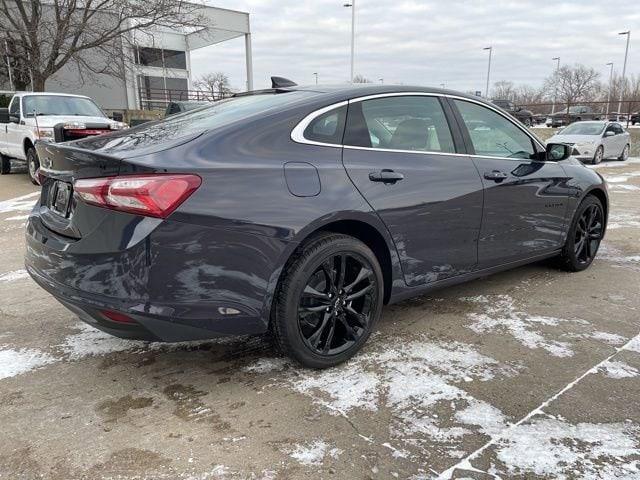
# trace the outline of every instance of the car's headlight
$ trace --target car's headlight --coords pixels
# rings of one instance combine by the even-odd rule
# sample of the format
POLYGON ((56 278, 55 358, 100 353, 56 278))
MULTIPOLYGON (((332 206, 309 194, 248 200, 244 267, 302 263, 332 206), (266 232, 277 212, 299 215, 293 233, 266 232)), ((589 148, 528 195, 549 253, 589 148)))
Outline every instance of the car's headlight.
POLYGON ((120 130, 129 128, 129 127, 126 123, 122 122, 114 122, 110 124, 110 129, 113 130, 120 130))
POLYGON ((53 128, 38 128, 37 131, 37 135, 40 140, 49 141, 55 140, 54 139, 54 132, 53 128))

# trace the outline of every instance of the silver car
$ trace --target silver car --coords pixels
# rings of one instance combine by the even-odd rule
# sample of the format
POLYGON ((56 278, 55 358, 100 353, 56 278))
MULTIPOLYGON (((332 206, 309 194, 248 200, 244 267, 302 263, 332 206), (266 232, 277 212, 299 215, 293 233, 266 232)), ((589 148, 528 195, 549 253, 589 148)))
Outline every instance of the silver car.
POLYGON ((630 149, 630 135, 618 122, 596 121, 583 121, 573 123, 557 133, 548 140, 549 143, 563 143, 573 145, 578 154, 577 158, 583 162, 598 164, 604 159, 610 159, 627 160, 630 149))

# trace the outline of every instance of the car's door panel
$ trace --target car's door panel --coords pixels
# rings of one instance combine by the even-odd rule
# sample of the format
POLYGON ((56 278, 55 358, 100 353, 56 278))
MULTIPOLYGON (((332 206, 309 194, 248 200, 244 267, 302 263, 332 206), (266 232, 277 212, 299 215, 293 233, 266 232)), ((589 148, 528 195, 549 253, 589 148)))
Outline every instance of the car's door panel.
POLYGON ((566 227, 566 216, 569 190, 566 184, 567 176, 559 164, 540 159, 541 148, 521 129, 499 112, 475 103, 455 100, 457 120, 466 128, 466 136, 473 160, 482 177, 484 189, 484 209, 478 247, 479 268, 510 262, 558 249, 563 245, 566 227))
POLYGON ((428 130, 439 139, 437 143, 444 143, 443 136, 448 135, 438 129, 448 128, 441 105, 436 97, 404 97, 436 112, 422 120, 417 112, 412 119, 409 113, 399 124, 391 114, 382 121, 394 134, 385 140, 386 134, 372 115, 365 121, 362 104, 380 113, 386 105, 360 102, 350 104, 343 153, 343 163, 351 180, 388 228, 398 250, 407 284, 416 285, 437 281, 474 270, 477 262, 477 243, 482 213, 482 183, 473 162, 467 155, 455 153, 451 136, 446 139, 447 145, 424 145, 423 151, 417 151, 406 136, 406 129, 428 125, 428 130), (360 141, 353 138, 353 132, 366 127, 363 122, 370 123, 370 146, 362 146, 367 140, 360 141), (442 151, 427 151, 428 148, 446 150, 442 151), (433 127, 434 121, 439 127, 433 127))

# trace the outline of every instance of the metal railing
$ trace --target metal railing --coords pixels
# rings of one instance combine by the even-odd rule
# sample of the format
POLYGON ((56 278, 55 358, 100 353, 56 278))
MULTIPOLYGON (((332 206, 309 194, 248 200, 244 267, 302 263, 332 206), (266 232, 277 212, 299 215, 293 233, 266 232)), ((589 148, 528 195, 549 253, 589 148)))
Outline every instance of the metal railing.
POLYGON ((171 89, 152 88, 140 87, 138 90, 139 108, 142 110, 164 110, 170 102, 179 101, 205 101, 214 102, 231 96, 234 92, 210 92, 199 90, 171 89))

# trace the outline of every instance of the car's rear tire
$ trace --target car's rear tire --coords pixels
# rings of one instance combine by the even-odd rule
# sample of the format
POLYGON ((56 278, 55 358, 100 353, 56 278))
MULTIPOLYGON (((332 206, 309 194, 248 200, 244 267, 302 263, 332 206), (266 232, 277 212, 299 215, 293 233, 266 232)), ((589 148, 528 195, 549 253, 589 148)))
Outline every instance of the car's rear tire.
POLYGON ((604 212, 602 204, 599 199, 592 195, 587 195, 577 209, 571 224, 563 250, 559 257, 559 266, 565 270, 575 272, 584 270, 590 266, 597 253, 601 241, 604 234, 604 212))
POLYGON ((381 314, 383 299, 383 277, 380 265, 374 253, 361 241, 343 234, 323 233, 305 243, 286 267, 277 290, 271 321, 271 329, 280 350, 306 367, 315 368, 326 368, 342 363, 358 352, 371 333, 381 314))
POLYGON ((11 162, 10 158, 3 155, 0 155, 0 173, 4 175, 5 174, 10 174, 11 172, 11 162))
POLYGON ((38 169, 40 168, 40 164, 35 148, 31 147, 27 151, 27 161, 28 171, 31 181, 35 185, 39 185, 36 174, 38 169))
POLYGON ((623 151, 618 159, 618 160, 622 161, 626 161, 628 159, 630 150, 630 145, 628 144, 624 147, 623 151))
POLYGON ((592 161, 592 164, 600 164, 603 159, 604 153, 604 149, 602 145, 601 145, 597 147, 597 148, 592 161))

